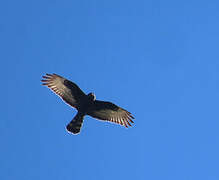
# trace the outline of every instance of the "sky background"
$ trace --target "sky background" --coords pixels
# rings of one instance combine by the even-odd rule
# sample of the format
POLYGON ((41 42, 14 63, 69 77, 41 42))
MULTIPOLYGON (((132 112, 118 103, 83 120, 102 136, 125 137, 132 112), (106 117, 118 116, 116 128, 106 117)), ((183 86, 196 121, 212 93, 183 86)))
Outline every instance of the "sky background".
POLYGON ((0 159, 0 180, 36 180, 40 179, 67 180, 110 180, 114 179, 139 180, 219 180, 219 175, 219 63, 219 10, 219 0, 186 0, 180 1, 168 0, 164 1, 160 0, 92 0, 36 0, 9 0, 0 2, 0 42, 1 82, 0 159), (128 129, 114 124, 98 121, 90 117, 86 117, 80 134, 76 136, 66 132, 65 127, 76 114, 76 110, 72 109, 51 92, 48 88, 41 86, 41 76, 47 73, 56 73, 65 77, 78 84, 85 93, 95 92, 97 99, 111 101, 133 113, 136 119, 133 127, 128 129))

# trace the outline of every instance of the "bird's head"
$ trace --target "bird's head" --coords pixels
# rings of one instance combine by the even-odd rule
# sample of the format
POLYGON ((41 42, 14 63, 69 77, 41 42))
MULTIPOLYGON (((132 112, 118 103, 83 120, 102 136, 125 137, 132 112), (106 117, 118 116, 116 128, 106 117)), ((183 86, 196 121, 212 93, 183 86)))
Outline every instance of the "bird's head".
POLYGON ((90 100, 95 101, 96 99, 96 97, 94 93, 90 93, 87 95, 90 100))

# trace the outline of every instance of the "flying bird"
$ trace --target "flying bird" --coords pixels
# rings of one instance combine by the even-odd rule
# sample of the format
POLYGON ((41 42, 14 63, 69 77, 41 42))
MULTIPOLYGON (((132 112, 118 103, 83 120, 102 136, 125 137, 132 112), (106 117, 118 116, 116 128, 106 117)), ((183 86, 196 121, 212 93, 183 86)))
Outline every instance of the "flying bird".
POLYGON ((133 121, 134 118, 131 113, 124 109, 110 102, 96 100, 94 93, 90 93, 86 95, 76 84, 63 77, 56 74, 46 74, 41 81, 44 83, 42 84, 49 88, 56 94, 65 102, 69 105, 74 108, 78 111, 76 115, 72 120, 66 127, 67 131, 74 134, 79 134, 85 115, 88 115, 92 117, 100 120, 107 121, 119 124, 126 127, 131 126, 131 123, 135 123, 133 121))

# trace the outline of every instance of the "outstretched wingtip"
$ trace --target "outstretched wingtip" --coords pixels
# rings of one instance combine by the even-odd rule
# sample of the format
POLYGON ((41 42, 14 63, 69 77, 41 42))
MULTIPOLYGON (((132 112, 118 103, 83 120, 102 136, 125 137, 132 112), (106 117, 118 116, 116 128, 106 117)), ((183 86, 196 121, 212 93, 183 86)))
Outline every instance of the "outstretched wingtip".
POLYGON ((47 76, 52 76, 52 74, 46 73, 47 76))
POLYGON ((41 81, 43 86, 44 85, 48 85, 49 76, 45 76, 43 74, 41 81))

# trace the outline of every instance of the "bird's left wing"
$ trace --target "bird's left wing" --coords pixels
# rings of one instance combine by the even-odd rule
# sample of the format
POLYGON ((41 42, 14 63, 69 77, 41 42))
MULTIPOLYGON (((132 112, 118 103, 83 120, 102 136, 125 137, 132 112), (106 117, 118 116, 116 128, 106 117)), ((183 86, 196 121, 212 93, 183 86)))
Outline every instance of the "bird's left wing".
POLYGON ((59 96, 68 104, 72 106, 77 109, 78 107, 78 103, 86 96, 84 92, 74 83, 56 74, 45 74, 47 75, 42 77, 44 78, 41 81, 44 83, 41 85, 44 85, 48 87, 55 93, 59 96))
POLYGON ((88 109, 88 113, 87 114, 95 118, 112 122, 122 125, 126 127, 131 126, 131 123, 135 123, 131 120, 134 119, 134 118, 131 113, 110 102, 95 100, 92 106, 88 109))

